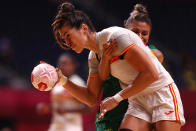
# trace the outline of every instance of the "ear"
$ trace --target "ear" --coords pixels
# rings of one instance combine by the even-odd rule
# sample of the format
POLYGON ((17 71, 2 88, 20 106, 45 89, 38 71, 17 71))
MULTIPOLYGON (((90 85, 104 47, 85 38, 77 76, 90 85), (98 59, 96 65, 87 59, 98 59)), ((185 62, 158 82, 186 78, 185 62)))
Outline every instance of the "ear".
POLYGON ((81 27, 81 29, 85 32, 89 31, 88 30, 88 26, 86 24, 82 24, 81 27))

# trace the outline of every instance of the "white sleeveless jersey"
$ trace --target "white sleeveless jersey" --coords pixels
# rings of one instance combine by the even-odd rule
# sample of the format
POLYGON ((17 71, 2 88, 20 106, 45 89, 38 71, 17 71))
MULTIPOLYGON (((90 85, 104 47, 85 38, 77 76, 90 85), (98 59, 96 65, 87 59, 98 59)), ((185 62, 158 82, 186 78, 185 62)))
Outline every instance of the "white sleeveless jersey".
MULTIPOLYGON (((158 72, 159 76, 158 80, 154 82, 141 92, 141 94, 148 93, 152 92, 173 82, 174 82, 170 75, 154 55, 148 47, 143 42, 139 37, 138 35, 131 31, 127 29, 119 27, 112 27, 105 29, 100 32, 97 33, 97 40, 99 48, 99 54, 101 57, 103 49, 103 44, 107 43, 110 39, 111 40, 115 39, 117 43, 117 49, 114 54, 115 57, 113 57, 110 67, 111 69, 111 73, 114 77, 118 78, 121 84, 121 88, 125 88, 129 85, 131 85, 136 78, 138 74, 138 71, 131 67, 131 65, 127 63, 124 59, 120 59, 120 56, 123 54, 132 47, 136 45, 142 49, 149 57, 156 68, 158 72)), ((91 51, 89 54, 89 74, 94 74, 98 73, 98 67, 99 61, 97 60, 95 52, 91 51)))

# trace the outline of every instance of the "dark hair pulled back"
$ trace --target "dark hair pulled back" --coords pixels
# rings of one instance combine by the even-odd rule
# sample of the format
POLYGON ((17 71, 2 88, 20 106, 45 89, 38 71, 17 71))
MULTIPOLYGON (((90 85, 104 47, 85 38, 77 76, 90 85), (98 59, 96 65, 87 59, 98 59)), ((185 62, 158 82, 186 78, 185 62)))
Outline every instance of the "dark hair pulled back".
POLYGON ((125 22, 125 27, 128 28, 133 21, 136 21, 145 22, 150 25, 150 27, 152 26, 150 16, 149 18, 148 12, 146 8, 146 7, 141 4, 136 4, 134 7, 133 11, 131 12, 129 17, 125 22))
POLYGON ((75 9, 74 5, 68 2, 63 2, 59 7, 58 12, 55 18, 53 23, 52 24, 54 34, 57 41, 61 48, 62 47, 64 49, 68 49, 68 47, 62 39, 59 33, 59 29, 60 29, 65 25, 67 25, 73 28, 79 29, 80 28, 82 24, 86 24, 88 27, 90 32, 94 32, 95 30, 91 21, 87 15, 83 12, 75 9))

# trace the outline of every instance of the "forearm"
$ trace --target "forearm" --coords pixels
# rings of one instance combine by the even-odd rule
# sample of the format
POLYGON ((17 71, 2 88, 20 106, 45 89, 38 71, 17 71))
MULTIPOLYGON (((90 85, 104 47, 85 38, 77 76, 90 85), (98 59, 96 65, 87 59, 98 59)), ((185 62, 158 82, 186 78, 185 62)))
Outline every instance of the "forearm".
POLYGON ((110 71, 110 61, 103 58, 104 59, 101 59, 99 66, 99 75, 101 79, 101 80, 105 80, 109 77, 110 71))
POLYGON ((133 83, 126 88, 124 89, 120 92, 119 93, 120 96, 124 99, 126 99, 130 97, 135 95, 143 90, 148 86, 158 79, 158 77, 156 73, 150 73, 147 71, 145 71, 139 74, 138 75, 133 83))
POLYGON ((68 100, 72 100, 72 101, 76 100, 76 98, 70 95, 66 95, 62 93, 57 93, 59 94, 52 94, 52 95, 51 99, 55 101, 61 101, 68 100))
POLYGON ((97 78, 93 78, 93 79, 97 79, 98 80, 91 81, 87 83, 87 87, 85 87, 79 86, 75 84, 68 80, 66 84, 62 86, 70 93, 70 94, 83 103, 87 104, 89 106, 94 106, 97 102, 100 92, 101 84, 100 80, 98 78, 97 76, 97 78))

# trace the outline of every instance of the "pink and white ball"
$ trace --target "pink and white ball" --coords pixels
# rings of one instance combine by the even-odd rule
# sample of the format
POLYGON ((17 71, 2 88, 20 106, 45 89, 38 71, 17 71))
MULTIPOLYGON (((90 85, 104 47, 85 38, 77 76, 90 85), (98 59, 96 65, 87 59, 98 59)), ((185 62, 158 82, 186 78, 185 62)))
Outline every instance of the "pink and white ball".
POLYGON ((33 86, 37 89, 41 91, 48 91, 52 89, 55 85, 58 79, 58 75, 55 68, 49 64, 45 63, 41 63, 43 64, 40 64, 35 67, 34 68, 31 74, 31 79, 33 86))

